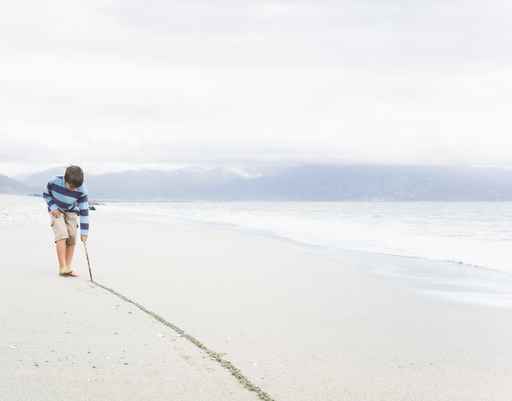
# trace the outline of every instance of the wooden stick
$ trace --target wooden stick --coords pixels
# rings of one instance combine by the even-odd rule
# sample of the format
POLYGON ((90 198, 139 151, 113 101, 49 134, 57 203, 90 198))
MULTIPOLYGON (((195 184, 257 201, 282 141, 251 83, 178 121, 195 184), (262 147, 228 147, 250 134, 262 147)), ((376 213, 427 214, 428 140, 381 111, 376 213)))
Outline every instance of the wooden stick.
POLYGON ((91 268, 90 261, 86 244, 87 243, 83 242, 86 255, 86 257, 88 265, 89 273, 90 277, 90 281, 92 282, 95 280, 93 280, 91 268))

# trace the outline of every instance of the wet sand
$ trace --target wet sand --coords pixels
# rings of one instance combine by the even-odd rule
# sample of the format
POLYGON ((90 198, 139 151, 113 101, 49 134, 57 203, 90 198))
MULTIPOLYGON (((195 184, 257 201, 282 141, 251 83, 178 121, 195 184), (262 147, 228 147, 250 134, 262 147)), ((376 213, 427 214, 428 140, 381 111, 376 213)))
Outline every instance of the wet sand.
MULTIPOLYGON (((96 280, 143 304, 226 358, 276 400, 496 400, 509 401, 512 396, 512 323, 509 306, 479 302, 475 294, 492 297, 492 289, 443 285, 426 273, 433 270, 450 272, 457 282, 472 283, 472 273, 465 267, 390 256, 348 252, 335 255, 287 241, 225 227, 134 217, 110 210, 107 205, 92 213, 89 251, 96 280), (417 272, 411 276, 395 273, 405 271, 417 272)), ((234 376, 190 342, 131 305, 88 283, 84 252, 79 247, 75 266, 83 277, 71 280, 57 277, 50 231, 43 218, 0 228, 4 277, 0 284, 1 311, 0 356, 1 361, 0 392, 10 399, 61 399, 94 400, 135 399, 218 400, 257 399, 256 395, 241 386, 234 376), (18 255, 24 245, 31 249, 22 259, 18 255)))

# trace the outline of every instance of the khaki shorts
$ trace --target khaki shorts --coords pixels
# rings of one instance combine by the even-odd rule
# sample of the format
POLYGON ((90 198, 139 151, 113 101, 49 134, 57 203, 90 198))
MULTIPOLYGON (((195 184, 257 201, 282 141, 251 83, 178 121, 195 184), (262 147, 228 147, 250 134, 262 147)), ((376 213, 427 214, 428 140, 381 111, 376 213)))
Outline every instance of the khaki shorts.
POLYGON ((54 233, 55 238, 54 241, 56 242, 63 239, 66 239, 66 245, 76 245, 76 240, 78 224, 78 217, 76 213, 68 212, 61 212, 61 214, 57 219, 50 214, 51 221, 50 225, 54 233))

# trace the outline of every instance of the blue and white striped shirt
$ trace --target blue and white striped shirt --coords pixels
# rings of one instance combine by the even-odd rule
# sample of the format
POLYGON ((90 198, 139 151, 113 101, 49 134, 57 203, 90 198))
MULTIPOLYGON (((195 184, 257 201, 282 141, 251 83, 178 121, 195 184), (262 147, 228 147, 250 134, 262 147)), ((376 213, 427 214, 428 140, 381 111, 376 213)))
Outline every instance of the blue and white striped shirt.
POLYGON ((74 191, 69 190, 65 186, 64 176, 56 176, 49 181, 47 185, 46 191, 43 192, 43 196, 47 204, 49 212, 58 209, 64 212, 72 212, 77 213, 80 217, 80 229, 81 235, 88 235, 89 225, 89 215, 88 192, 86 188, 83 184, 74 191))

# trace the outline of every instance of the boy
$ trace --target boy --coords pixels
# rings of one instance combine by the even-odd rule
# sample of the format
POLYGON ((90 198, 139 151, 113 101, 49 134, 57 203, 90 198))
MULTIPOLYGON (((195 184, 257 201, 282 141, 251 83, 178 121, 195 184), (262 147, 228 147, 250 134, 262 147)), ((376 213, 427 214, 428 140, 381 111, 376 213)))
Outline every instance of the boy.
POLYGON ((46 191, 42 194, 47 204, 51 219, 51 226, 54 232, 57 255, 59 267, 59 274, 62 276, 79 276, 73 270, 71 266, 72 259, 76 242, 77 228, 77 216, 80 215, 80 225, 81 241, 86 242, 88 236, 89 222, 88 215, 89 211, 88 196, 87 190, 83 184, 84 176, 82 169, 77 166, 70 166, 66 168, 64 176, 56 176, 48 182, 46 191))

